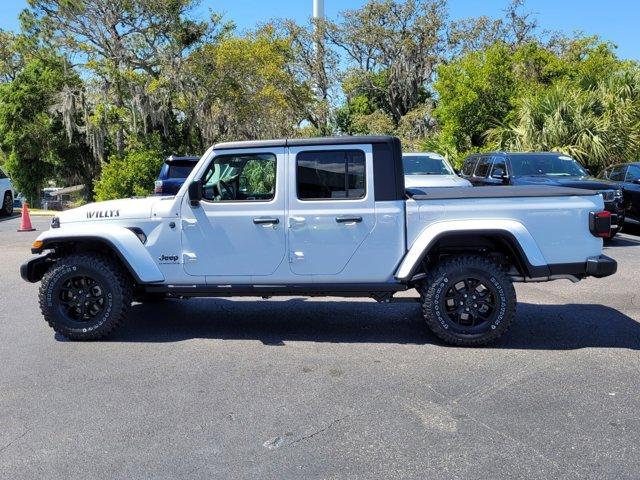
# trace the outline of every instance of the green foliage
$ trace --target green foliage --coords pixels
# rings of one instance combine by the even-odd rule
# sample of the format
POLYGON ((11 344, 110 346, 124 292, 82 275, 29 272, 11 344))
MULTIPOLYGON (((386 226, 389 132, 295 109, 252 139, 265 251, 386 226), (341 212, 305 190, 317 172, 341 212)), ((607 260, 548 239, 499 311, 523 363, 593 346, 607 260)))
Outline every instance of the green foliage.
POLYGON ((500 149, 521 151, 542 150, 563 152, 571 155, 593 169, 598 170, 612 163, 626 161, 636 161, 640 153, 640 78, 638 72, 617 74, 598 82, 594 88, 583 90, 579 84, 560 83, 539 94, 527 96, 520 100, 514 114, 514 122, 508 125, 495 128, 489 131, 488 140, 500 149))
MULTIPOLYGON (((445 0, 368 0, 361 8, 344 12, 335 20, 302 25, 279 19, 245 32, 236 32, 232 24, 213 12, 209 21, 194 16, 197 0, 29 0, 18 34, 0 31, 0 156, 18 188, 34 199, 45 184, 54 181, 61 185, 86 184, 85 193, 104 199, 150 193, 163 157, 172 153, 196 155, 216 141, 339 134, 393 134, 401 137, 405 149, 436 150, 458 165, 468 153, 493 149, 562 149, 592 166, 637 159, 640 152, 639 63, 618 59, 613 45, 596 37, 548 35, 538 29, 536 17, 525 10, 524 0, 511 0, 501 18, 480 17, 453 22, 448 21, 445 0)), ((248 165, 249 185, 261 192, 270 190, 270 183, 260 183, 265 165, 248 165)))
POLYGON ((54 177, 61 162, 61 155, 68 146, 63 124, 60 117, 51 114, 50 109, 56 102, 57 96, 65 85, 77 79, 68 76, 64 63, 55 57, 44 60, 32 60, 18 73, 13 81, 0 85, 0 145, 3 151, 8 152, 6 167, 14 182, 17 189, 23 192, 32 202, 37 204, 40 190, 49 178, 54 177))
POLYGON ((312 99, 309 87, 300 83, 286 70, 292 51, 289 39, 278 36, 272 27, 268 26, 244 36, 226 38, 215 44, 208 44, 193 53, 187 60, 189 79, 193 82, 195 95, 200 98, 199 110, 194 113, 199 124, 205 127, 203 133, 208 144, 223 139, 248 139, 287 136, 292 134, 295 126, 303 119, 302 107, 312 99))
POLYGON ((246 177, 248 182, 247 191, 253 194, 264 194, 273 192, 275 188, 276 172, 276 167, 275 160, 271 159, 266 161, 252 160, 248 161, 244 167, 243 176, 246 177))
POLYGON ((471 53, 440 67, 434 87, 439 95, 435 115, 442 126, 440 134, 441 141, 458 151, 464 151, 482 146, 484 133, 490 128, 505 120, 511 110, 517 93, 515 76, 513 70, 514 61, 509 48, 503 44, 496 44, 484 51, 471 53))
POLYGON ((154 182, 163 163, 163 153, 159 147, 159 139, 156 135, 156 146, 139 146, 128 149, 123 156, 113 155, 102 165, 102 176, 96 183, 94 188, 96 200, 105 200, 149 195, 153 192, 154 182))

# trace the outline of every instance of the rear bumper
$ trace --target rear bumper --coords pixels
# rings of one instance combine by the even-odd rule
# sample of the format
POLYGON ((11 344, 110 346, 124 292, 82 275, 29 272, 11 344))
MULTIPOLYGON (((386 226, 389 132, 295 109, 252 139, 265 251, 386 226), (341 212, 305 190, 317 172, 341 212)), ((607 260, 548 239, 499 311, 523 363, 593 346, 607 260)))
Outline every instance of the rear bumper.
POLYGON ((586 262, 574 263, 557 263, 549 265, 549 271, 552 277, 559 278, 557 277, 569 276, 579 278, 594 277, 598 278, 607 277, 614 274, 618 269, 618 263, 612 258, 602 255, 587 258, 586 262))
POLYGON ((598 255, 600 256, 588 258, 586 264, 586 275, 600 278, 612 275, 617 272, 617 262, 613 259, 604 255, 598 255))
POLYGON ((613 259, 604 255, 600 255, 587 258, 585 262, 564 264, 552 264, 548 266, 552 277, 565 276, 571 276, 579 278, 585 278, 591 276, 600 278, 612 275, 617 272, 617 262, 613 259))

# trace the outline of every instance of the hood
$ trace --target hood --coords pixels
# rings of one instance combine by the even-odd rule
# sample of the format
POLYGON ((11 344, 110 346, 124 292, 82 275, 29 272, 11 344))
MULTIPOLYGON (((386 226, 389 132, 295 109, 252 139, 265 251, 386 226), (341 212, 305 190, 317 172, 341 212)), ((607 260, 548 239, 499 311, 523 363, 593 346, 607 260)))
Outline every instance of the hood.
POLYGON ((148 197, 144 198, 135 198, 114 200, 92 203, 76 208, 61 212, 57 215, 60 219, 60 223, 87 222, 96 222, 112 220, 129 219, 146 219, 151 217, 154 205, 159 201, 161 197, 148 197))
POLYGON ((607 190, 620 188, 616 183, 611 181, 588 176, 579 177, 575 176, 519 176, 513 178, 513 185, 541 185, 562 186, 572 188, 579 188, 591 190, 607 190))
POLYGON ((405 187, 408 188, 435 187, 472 187, 471 183, 467 180, 457 176, 458 175, 405 175, 405 187))

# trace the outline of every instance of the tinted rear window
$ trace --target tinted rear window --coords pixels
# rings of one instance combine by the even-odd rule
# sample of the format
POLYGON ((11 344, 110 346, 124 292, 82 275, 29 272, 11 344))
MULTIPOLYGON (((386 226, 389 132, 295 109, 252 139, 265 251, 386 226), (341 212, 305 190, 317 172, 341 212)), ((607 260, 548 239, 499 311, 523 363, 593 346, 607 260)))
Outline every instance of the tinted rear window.
POLYGON ((303 151, 296 156, 297 170, 297 187, 299 199, 352 199, 365 198, 365 157, 364 152, 357 150, 332 150, 330 151, 303 151))
POLYGON ((187 178, 191 172, 195 164, 191 165, 181 165, 179 164, 175 165, 171 164, 173 165, 169 165, 168 178, 187 178))

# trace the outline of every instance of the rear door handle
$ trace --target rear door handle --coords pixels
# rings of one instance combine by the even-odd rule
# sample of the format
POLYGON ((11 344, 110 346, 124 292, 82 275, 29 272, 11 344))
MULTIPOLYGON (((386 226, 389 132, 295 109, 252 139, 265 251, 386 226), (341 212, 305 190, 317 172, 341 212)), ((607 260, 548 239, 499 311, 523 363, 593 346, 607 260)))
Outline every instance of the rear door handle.
POLYGON ((253 223, 257 225, 272 225, 280 223, 278 218, 253 218, 253 223))
POLYGON ((362 217, 358 216, 339 216, 341 217, 336 217, 335 219, 337 223, 358 223, 362 222, 362 217))

